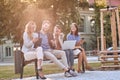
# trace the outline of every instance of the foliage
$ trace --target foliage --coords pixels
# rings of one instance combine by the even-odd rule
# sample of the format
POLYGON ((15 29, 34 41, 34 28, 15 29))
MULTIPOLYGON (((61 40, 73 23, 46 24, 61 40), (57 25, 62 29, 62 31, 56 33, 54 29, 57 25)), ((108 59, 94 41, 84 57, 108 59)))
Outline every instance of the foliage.
MULTIPOLYGON (((104 24, 103 22, 104 30, 104 35, 106 39, 106 47, 108 47, 112 46, 112 42, 111 31, 111 24, 110 20, 111 12, 104 12, 103 20, 104 24)), ((95 30, 96 35, 95 33, 96 38, 99 37, 100 37, 100 31, 101 33, 100 29, 101 31, 100 24, 100 9, 104 8, 108 8, 105 6, 105 4, 100 5, 96 4, 95 5, 95 28, 96 32, 95 30)))
POLYGON ((2 39, 6 37, 8 39, 12 39, 12 37, 15 41, 15 42, 19 40, 20 35, 19 34, 21 30, 17 28, 18 25, 21 18, 22 10, 24 10, 24 8, 23 4, 21 4, 19 0, 1 0, 0 3, 0 39, 2 39))
MULTIPOLYGON (((81 23, 80 22, 80 15, 78 11, 79 3, 78 5, 79 1, 77 0, 44 0, 46 1, 42 0, 36 0, 36 2, 32 1, 34 0, 29 0, 30 2, 26 3, 28 2, 22 2, 21 4, 21 0, 0 0, 0 39, 2 42, 2 39, 6 37, 6 39, 12 39, 14 43, 15 42, 20 42, 22 38, 22 36, 23 28, 20 26, 25 26, 20 24, 21 20, 23 20, 23 17, 24 11, 27 7, 28 5, 33 4, 37 6, 38 6, 39 9, 52 9, 53 11, 53 15, 55 19, 54 20, 54 25, 57 24, 61 24, 64 29, 64 32, 67 33, 68 33, 69 29, 69 26, 71 22, 81 23)), ((84 8, 86 6, 80 6, 84 8)), ((24 23, 26 23, 25 21, 24 23)))

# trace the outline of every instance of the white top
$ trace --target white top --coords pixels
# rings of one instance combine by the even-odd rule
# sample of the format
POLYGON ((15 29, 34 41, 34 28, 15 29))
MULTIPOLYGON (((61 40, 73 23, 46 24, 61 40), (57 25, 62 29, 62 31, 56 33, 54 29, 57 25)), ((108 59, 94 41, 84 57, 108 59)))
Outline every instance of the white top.
MULTIPOLYGON (((31 51, 35 50, 34 45, 35 44, 31 41, 33 40, 29 40, 31 39, 29 38, 27 32, 24 32, 23 35, 23 41, 22 52, 25 53, 29 51, 31 51)), ((38 36, 38 34, 36 33, 34 33, 32 34, 33 38, 37 38, 38 36)))

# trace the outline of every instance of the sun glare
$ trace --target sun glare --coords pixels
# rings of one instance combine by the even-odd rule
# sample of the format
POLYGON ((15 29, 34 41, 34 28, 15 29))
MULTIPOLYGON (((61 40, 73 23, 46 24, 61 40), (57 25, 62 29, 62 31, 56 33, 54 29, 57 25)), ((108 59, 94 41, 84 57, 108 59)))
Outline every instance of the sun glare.
POLYGON ((21 2, 28 2, 28 3, 32 1, 35 2, 37 1, 35 0, 21 0, 21 2))

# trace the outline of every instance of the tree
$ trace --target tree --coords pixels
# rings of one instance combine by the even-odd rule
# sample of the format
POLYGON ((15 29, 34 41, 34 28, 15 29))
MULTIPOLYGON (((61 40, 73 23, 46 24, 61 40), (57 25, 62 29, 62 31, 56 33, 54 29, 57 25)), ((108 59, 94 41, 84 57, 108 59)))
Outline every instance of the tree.
MULTIPOLYGON (((95 7, 94 5, 95 9, 95 31, 96 29, 95 33, 96 32, 95 36, 97 37, 95 38, 100 37, 100 31, 101 33, 100 29, 101 31, 100 24, 100 9, 105 8, 107 8, 107 3, 106 5, 105 0, 99 1, 101 0, 94 0, 99 2, 95 3, 95 7), (100 2, 102 3, 99 3, 100 2)), ((111 24, 110 20, 111 12, 105 12, 104 15, 104 19, 103 17, 104 25, 103 23, 104 27, 104 35, 106 39, 106 43, 107 47, 113 46, 112 45, 112 41, 111 32, 111 24)))
POLYGON ((24 6, 25 8, 24 4, 21 4, 19 0, 1 0, 0 3, 0 39, 2 39, 6 37, 7 39, 11 39, 16 42, 20 40, 19 39, 17 36, 21 37, 19 35, 20 31, 21 30, 17 28, 17 26, 19 23, 21 17, 22 11, 23 9, 24 11, 24 6))
POLYGON ((70 29, 69 26, 71 22, 81 23, 80 22, 80 15, 78 11, 79 6, 80 7, 84 7, 83 8, 86 6, 80 6, 80 1, 81 1, 85 1, 83 2, 86 3, 88 2, 84 2, 87 0, 82 0, 78 1, 80 0, 36 0, 36 2, 32 0, 28 0, 28 2, 22 3, 21 4, 21 0, 0 0, 0 40, 6 37, 8 39, 12 39, 14 43, 15 42, 20 42, 22 38, 23 27, 20 26, 21 23, 20 23, 23 18, 22 19, 24 12, 24 11, 27 7, 28 5, 33 4, 37 6, 38 6, 39 9, 47 9, 45 10, 50 9, 54 12, 53 13, 55 24, 58 23, 56 24, 61 24, 64 29, 64 32, 67 33, 68 33, 69 29, 70 29))

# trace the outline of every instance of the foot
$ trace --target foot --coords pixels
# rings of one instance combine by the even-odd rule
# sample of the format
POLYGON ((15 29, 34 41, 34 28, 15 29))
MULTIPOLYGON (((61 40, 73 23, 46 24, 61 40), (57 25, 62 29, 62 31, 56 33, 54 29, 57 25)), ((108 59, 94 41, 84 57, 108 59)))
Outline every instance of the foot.
POLYGON ((92 67, 88 66, 85 68, 90 71, 94 71, 94 69, 92 67))
POLYGON ((72 77, 72 76, 69 71, 69 70, 65 72, 64 75, 66 77, 72 77))
POLYGON ((42 69, 38 69, 38 73, 40 78, 43 79, 47 79, 44 75, 42 71, 42 69))
POLYGON ((74 69, 70 70, 69 69, 70 74, 74 77, 78 76, 77 75, 77 74, 74 69))
POLYGON ((83 73, 85 72, 81 70, 77 70, 78 73, 83 73))

